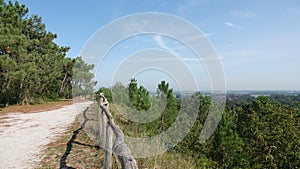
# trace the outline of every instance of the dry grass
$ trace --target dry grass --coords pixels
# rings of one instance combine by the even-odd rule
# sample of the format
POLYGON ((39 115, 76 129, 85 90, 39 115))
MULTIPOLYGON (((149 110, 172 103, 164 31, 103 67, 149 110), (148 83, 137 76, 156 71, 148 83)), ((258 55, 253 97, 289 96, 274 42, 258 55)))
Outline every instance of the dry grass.
POLYGON ((47 148, 44 153, 43 158, 38 168, 60 168, 64 167, 75 168, 102 168, 103 164, 103 158, 104 154, 103 150, 96 146, 95 145, 95 141, 91 140, 87 135, 81 128, 80 122, 77 119, 68 129, 62 136, 55 141, 49 144, 47 148))

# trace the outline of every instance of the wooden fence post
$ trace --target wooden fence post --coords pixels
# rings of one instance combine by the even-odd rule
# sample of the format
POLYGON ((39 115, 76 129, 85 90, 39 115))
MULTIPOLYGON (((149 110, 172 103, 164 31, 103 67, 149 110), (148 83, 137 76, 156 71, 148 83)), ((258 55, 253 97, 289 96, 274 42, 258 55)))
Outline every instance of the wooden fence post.
MULTIPOLYGON (((131 154, 131 152, 127 145, 124 142, 124 135, 122 131, 119 127, 119 126, 115 124, 111 114, 109 111, 109 104, 103 93, 100 93, 100 100, 99 107, 105 118, 106 118, 107 122, 105 124, 108 126, 105 126, 106 132, 105 130, 106 135, 105 142, 105 158, 104 162, 105 164, 104 168, 106 169, 110 169, 112 166, 112 151, 118 155, 119 162, 121 163, 122 169, 138 169, 137 163, 131 154), (116 138, 115 142, 114 143, 112 147, 113 134, 112 136, 113 132, 115 134, 116 138)), ((102 131, 103 133, 103 129, 102 127, 102 131)))
POLYGON ((99 108, 99 136, 101 137, 100 144, 100 145, 102 148, 105 147, 106 137, 106 126, 107 122, 105 113, 100 109, 100 105, 99 108))
POLYGON ((103 105, 107 110, 109 107, 109 103, 108 103, 106 98, 104 97, 100 97, 99 104, 99 114, 101 117, 101 124, 99 124, 99 133, 101 127, 101 146, 105 151, 104 165, 104 169, 111 169, 112 167, 112 147, 113 135, 112 130, 109 124, 108 125, 108 120, 104 111, 103 108, 101 108, 100 104, 104 104, 103 105), (101 115, 100 113, 101 111, 101 115))
MULTIPOLYGON (((108 118, 107 120, 105 113, 104 115, 104 110, 103 113, 104 117, 105 116, 106 119, 104 120, 106 121, 105 126, 106 126, 105 128, 106 132, 105 137, 107 137, 103 139, 105 139, 105 148, 104 146, 105 151, 105 155, 104 166, 105 169, 111 169, 112 167, 112 148, 113 144, 112 146, 113 140, 113 133, 111 128, 109 124, 108 123, 108 118)), ((105 108, 108 109, 109 109, 109 105, 108 101, 105 105, 105 108)))
POLYGON ((113 133, 111 128, 107 123, 106 130, 106 142, 105 153, 104 168, 107 169, 111 169, 112 167, 112 149, 113 143, 112 145, 113 137, 113 133))

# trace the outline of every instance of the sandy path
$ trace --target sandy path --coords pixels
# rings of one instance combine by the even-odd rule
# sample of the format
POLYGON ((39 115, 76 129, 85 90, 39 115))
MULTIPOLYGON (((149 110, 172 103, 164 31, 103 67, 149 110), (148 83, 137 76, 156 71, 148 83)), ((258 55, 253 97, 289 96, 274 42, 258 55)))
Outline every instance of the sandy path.
POLYGON ((85 102, 81 103, 76 103, 76 105, 72 105, 66 106, 60 109, 49 111, 37 113, 30 113, 26 114, 20 113, 12 113, 0 116, 0 169, 17 168, 19 169, 24 168, 34 168, 38 161, 39 162, 41 153, 45 147, 45 145, 49 144, 56 137, 64 132, 70 123, 72 123, 75 119, 77 114, 82 112, 93 102, 85 102))

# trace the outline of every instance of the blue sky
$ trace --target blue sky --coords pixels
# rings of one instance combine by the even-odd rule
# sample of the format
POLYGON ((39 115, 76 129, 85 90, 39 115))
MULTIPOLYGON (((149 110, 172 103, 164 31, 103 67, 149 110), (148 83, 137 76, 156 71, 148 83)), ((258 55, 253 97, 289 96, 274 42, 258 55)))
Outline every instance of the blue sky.
MULTIPOLYGON (((59 35, 56 41, 59 45, 72 47, 67 56, 72 57, 78 56, 86 42, 97 30, 116 19, 128 15, 145 12, 161 12, 171 14, 185 19, 193 24, 204 33, 216 50, 223 66, 228 90, 300 90, 300 80, 299 76, 300 70, 300 1, 296 0, 276 1, 242 1, 234 0, 230 1, 192 0, 173 1, 169 0, 155 1, 149 0, 145 1, 135 0, 126 1, 106 0, 77 0, 46 0, 42 1, 20 0, 19 2, 26 5, 29 9, 31 14, 36 14, 42 17, 43 21, 46 25, 46 29, 59 35)), ((113 72, 124 58, 139 49, 152 48, 166 49, 169 53, 187 56, 193 59, 193 54, 186 49, 178 50, 179 43, 167 37, 156 35, 146 35, 124 40, 107 55, 97 73, 113 72)), ((206 90, 210 89, 209 77, 201 63, 184 61, 190 68, 195 77, 200 89, 206 90)), ((172 81, 172 76, 152 70, 144 73, 137 73, 136 76, 141 78, 141 83, 149 88, 154 88, 150 83, 165 79, 172 81)), ((100 85, 109 85, 111 74, 105 75, 96 75, 100 85)), ((183 89, 192 89, 187 84, 183 89)), ((173 82, 174 88, 177 84, 173 82)))

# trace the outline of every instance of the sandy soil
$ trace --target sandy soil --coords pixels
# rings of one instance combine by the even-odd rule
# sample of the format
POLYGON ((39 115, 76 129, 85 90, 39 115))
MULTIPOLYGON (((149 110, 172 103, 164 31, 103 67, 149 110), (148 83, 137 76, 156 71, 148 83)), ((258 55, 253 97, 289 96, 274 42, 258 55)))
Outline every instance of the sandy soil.
POLYGON ((92 102, 84 102, 71 105, 65 106, 59 109, 48 111, 41 112, 37 113, 11 113, 0 115, 0 168, 6 168, 4 169, 13 168, 19 168, 17 169, 26 168, 34 168, 40 160, 42 154, 40 153, 47 147, 45 146, 52 141, 66 130, 69 124, 73 122, 78 114, 84 111, 92 102))

